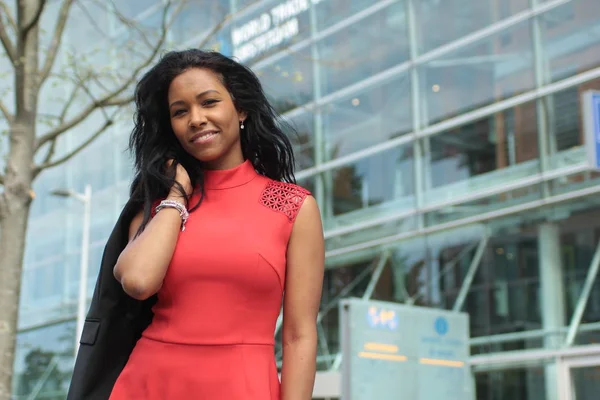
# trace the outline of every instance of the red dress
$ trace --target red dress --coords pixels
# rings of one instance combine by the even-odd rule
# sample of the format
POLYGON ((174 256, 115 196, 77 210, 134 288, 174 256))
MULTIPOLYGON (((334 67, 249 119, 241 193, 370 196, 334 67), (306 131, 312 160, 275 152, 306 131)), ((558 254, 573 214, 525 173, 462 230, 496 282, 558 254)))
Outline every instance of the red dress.
POLYGON ((115 383, 110 400, 168 400, 191 399, 214 400, 280 400, 280 385, 274 356, 274 330, 281 307, 285 278, 287 244, 297 212, 309 192, 295 185, 273 181, 256 173, 251 163, 247 161, 234 169, 222 171, 207 171, 205 178, 205 196, 199 208, 190 214, 185 231, 181 232, 154 310, 154 318, 136 345, 124 369, 115 383))

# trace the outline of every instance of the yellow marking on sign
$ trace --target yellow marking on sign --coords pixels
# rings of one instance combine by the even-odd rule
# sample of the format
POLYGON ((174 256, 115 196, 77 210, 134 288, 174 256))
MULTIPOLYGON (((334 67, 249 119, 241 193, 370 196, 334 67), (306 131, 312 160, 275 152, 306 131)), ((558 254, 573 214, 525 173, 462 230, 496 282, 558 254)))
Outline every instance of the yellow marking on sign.
POLYGON ((464 367, 465 363, 460 361, 455 361, 438 359, 420 358, 420 360, 419 360, 421 364, 434 365, 440 366, 453 367, 457 368, 464 367))
POLYGON ((383 354, 367 352, 359 352, 358 354, 360 358, 378 359, 382 360, 391 361, 402 362, 407 361, 407 357, 401 355, 383 354))
POLYGON ((370 351, 382 352, 387 353, 397 353, 399 349, 398 346, 394 345, 379 343, 369 342, 364 344, 364 349, 370 351))

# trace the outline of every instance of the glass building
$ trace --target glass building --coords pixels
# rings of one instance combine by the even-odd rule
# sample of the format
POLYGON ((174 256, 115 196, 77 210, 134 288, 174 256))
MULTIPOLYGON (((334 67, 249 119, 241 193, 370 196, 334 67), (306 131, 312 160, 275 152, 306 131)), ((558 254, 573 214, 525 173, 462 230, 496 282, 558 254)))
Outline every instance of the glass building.
MULTIPOLYGON (((298 131, 291 136, 296 149, 298 182, 312 191, 322 209, 326 240, 326 271, 319 324, 318 385, 320 398, 339 398, 340 355, 338 301, 346 297, 359 297, 469 312, 471 359, 477 400, 544 400, 569 398, 557 393, 557 382, 571 398, 592 399, 599 393, 600 342, 600 282, 595 281, 600 261, 600 175, 586 160, 582 93, 600 88, 600 17, 597 0, 221 0, 209 2, 190 2, 170 30, 170 40, 178 47, 213 47, 246 63, 259 75, 273 104, 298 131), (234 14, 207 43, 202 39, 215 23, 230 13, 234 14)), ((124 121, 67 164, 44 173, 35 186, 38 196, 32 208, 22 288, 15 380, 16 398, 62 399, 73 361, 81 240, 81 204, 48 195, 54 188, 93 189, 90 268, 87 284, 91 295, 105 241, 125 200, 131 175, 130 160, 125 150, 130 126, 124 121)), ((152 1, 126 1, 129 13, 150 26, 160 23, 152 1)))

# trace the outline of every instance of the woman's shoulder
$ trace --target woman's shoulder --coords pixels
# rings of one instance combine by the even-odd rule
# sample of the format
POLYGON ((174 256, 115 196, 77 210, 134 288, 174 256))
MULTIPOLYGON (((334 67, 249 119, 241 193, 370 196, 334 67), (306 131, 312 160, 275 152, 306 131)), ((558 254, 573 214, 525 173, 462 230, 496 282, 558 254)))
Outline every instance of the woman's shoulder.
POLYGON ((284 182, 267 178, 265 180, 266 184, 264 192, 279 192, 283 193, 287 195, 300 195, 305 197, 311 195, 310 191, 302 186, 295 183, 284 182))
POLYGON ((294 221, 302 205, 307 197, 311 196, 311 192, 305 188, 297 184, 268 179, 261 195, 261 203, 265 206, 275 211, 280 212, 286 215, 290 221, 294 221))

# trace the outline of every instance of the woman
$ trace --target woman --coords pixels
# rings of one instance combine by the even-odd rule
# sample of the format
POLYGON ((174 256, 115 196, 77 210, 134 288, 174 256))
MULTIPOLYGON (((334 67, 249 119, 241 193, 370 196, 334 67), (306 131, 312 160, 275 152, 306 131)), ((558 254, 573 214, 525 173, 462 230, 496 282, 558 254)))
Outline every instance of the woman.
POLYGON ((316 325, 323 276, 324 248, 320 214, 314 198, 305 190, 293 183, 293 155, 290 143, 278 125, 275 112, 268 102, 257 78, 249 69, 218 53, 195 50, 168 53, 143 77, 136 89, 136 121, 130 142, 135 154, 136 177, 132 190, 132 201, 140 204, 140 211, 132 220, 129 230, 129 242, 120 255, 114 269, 114 275, 128 295, 141 301, 157 294, 153 319, 136 344, 112 391, 111 400, 153 399, 276 400, 310 399, 315 375, 317 334, 316 325), (274 357, 274 330, 283 299, 283 362, 280 385, 274 357))

